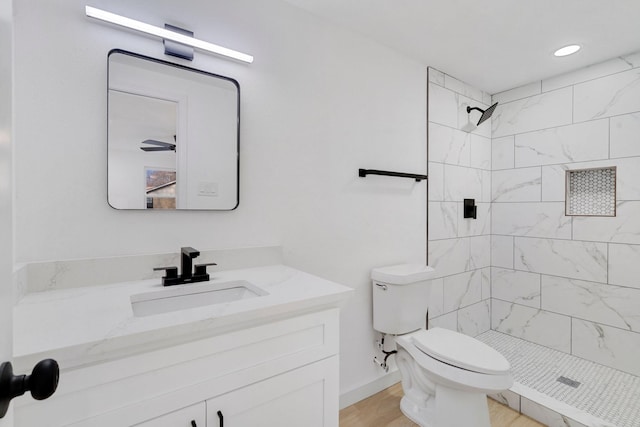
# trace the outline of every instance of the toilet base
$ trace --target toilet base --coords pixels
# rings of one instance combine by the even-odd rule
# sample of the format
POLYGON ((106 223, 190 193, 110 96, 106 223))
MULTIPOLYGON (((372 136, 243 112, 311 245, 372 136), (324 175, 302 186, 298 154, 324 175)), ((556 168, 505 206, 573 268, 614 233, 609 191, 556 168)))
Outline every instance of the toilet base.
POLYGON ((511 375, 488 375, 466 371, 440 362, 425 355, 409 342, 405 336, 396 340, 397 347, 396 362, 401 374, 402 384, 404 395, 401 401, 400 408, 404 415, 422 427, 490 427, 490 423, 487 399, 487 392, 498 392, 509 388, 513 382, 511 375))
POLYGON ((419 406, 405 395, 400 401, 400 408, 404 415, 412 421, 422 427, 459 427, 463 426, 484 427, 491 427, 486 394, 476 392, 467 392, 436 385, 436 393, 433 399, 433 405, 419 406))

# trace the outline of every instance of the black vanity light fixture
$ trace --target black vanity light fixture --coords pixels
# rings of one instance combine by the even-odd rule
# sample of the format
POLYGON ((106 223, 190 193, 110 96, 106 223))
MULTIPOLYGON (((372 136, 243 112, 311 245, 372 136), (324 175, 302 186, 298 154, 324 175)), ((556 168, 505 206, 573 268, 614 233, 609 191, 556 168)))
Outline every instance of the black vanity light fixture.
POLYGON ((186 30, 172 28, 162 28, 99 9, 90 6, 86 6, 86 16, 102 21, 145 33, 146 34, 162 38, 162 39, 178 43, 247 63, 253 63, 253 56, 198 39, 184 33, 186 30))

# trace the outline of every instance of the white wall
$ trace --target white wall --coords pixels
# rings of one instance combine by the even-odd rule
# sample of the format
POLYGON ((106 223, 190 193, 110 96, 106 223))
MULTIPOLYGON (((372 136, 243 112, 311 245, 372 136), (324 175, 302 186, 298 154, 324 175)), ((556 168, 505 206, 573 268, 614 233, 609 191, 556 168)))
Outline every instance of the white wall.
POLYGON ((559 350, 639 375, 637 356, 640 352, 640 324, 638 316, 640 295, 640 195, 640 53, 612 60, 495 95, 493 100, 501 102, 493 116, 492 228, 493 239, 492 270, 492 328, 559 350), (565 170, 610 166, 617 166, 617 217, 582 217, 565 215, 565 170))
POLYGON ((356 294, 342 313, 341 389, 347 391, 378 378, 383 372, 372 363, 374 335, 371 326, 370 269, 375 266, 425 259, 426 183, 382 177, 357 178, 357 168, 362 167, 423 173, 426 169, 426 67, 380 46, 331 26, 276 0, 130 2, 125 0, 95 0, 91 5, 160 25, 167 22, 194 30, 195 36, 253 54, 257 60, 249 66, 199 53, 191 66, 238 79, 241 87, 241 199, 239 209, 229 212, 128 212, 112 210, 106 202, 106 86, 107 52, 114 47, 162 58, 162 42, 88 20, 84 15, 85 0, 16 0, 16 256, 18 263, 178 251, 179 246, 188 245, 202 250, 283 244, 288 264, 356 288, 356 294))
MULTIPOLYGON (((0 5, 0 50, 5 53, 0 59, 0 222, 0 363, 11 360, 12 352, 12 323, 13 289, 12 285, 13 275, 13 244, 12 219, 13 213, 12 188, 11 184, 12 180, 12 71, 13 60, 12 49, 12 3, 3 1, 0 5)), ((0 426, 9 427, 13 425, 13 411, 12 406, 3 419, 0 419, 0 426)))

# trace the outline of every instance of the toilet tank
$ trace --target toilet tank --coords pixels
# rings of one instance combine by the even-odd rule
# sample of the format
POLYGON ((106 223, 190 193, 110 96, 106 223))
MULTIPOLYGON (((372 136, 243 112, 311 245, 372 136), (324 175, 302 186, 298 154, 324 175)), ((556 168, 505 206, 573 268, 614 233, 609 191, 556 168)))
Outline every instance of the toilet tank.
POLYGON ((420 264, 403 264, 373 269, 371 273, 373 292, 373 328, 381 333, 398 335, 408 333, 425 327, 427 311, 429 305, 431 285, 430 279, 434 277, 435 273, 434 268, 420 264))

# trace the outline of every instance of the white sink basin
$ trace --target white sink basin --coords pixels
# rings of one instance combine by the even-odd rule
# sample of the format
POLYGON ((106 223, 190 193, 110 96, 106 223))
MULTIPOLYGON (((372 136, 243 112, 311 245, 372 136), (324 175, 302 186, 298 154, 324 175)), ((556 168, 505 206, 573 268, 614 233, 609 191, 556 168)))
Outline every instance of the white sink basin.
POLYGON ((224 303, 267 295, 268 293, 260 288, 246 281, 239 280, 224 282, 207 282, 174 286, 155 291, 132 295, 131 300, 132 309, 135 316, 146 316, 224 303))

